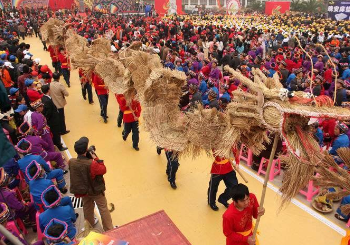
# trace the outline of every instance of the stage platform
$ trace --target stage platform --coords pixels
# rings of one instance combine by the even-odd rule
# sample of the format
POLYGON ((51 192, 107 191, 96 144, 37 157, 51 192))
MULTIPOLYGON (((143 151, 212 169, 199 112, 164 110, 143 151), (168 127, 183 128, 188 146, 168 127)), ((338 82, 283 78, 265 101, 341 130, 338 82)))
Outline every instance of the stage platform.
POLYGON ((166 213, 162 210, 155 213, 121 226, 117 228, 107 232, 105 234, 116 239, 127 241, 131 245, 135 244, 140 245, 189 245, 191 244, 176 226, 166 213))

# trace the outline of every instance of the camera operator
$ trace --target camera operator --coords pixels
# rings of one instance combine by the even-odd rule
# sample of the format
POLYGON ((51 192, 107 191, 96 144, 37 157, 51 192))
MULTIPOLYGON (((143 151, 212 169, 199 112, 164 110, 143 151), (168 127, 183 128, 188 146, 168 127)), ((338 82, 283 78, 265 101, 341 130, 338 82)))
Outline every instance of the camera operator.
POLYGON ((95 153, 95 146, 88 147, 89 139, 86 137, 81 137, 74 145, 75 152, 78 154, 77 158, 71 158, 68 163, 69 164, 70 178, 71 183, 70 188, 70 192, 74 194, 77 197, 82 197, 83 203, 83 210, 85 219, 93 226, 94 224, 94 204, 95 202, 100 212, 104 231, 106 231, 114 228, 112 222, 111 216, 107 206, 107 201, 105 195, 105 184, 103 176, 106 172, 106 168, 103 161, 98 159, 95 153))

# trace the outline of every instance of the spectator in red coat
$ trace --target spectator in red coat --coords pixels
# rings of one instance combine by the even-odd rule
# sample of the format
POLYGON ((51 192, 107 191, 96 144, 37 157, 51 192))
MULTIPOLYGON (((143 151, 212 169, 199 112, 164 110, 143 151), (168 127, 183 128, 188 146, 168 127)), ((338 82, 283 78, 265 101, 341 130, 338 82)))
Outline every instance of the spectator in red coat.
POLYGON ((25 84, 27 88, 27 95, 29 99, 30 102, 33 102, 38 100, 42 98, 43 96, 43 94, 38 91, 34 82, 34 80, 28 78, 28 79, 25 80, 25 84))
POLYGON ((123 139, 125 142, 130 132, 132 131, 132 135, 133 147, 136 151, 140 151, 138 146, 139 142, 139 124, 138 120, 140 116, 141 112, 141 108, 140 103, 136 100, 135 99, 137 92, 135 88, 131 88, 124 94, 125 98, 125 99, 118 100, 120 107, 120 108, 123 113, 124 130, 123 133, 123 139))

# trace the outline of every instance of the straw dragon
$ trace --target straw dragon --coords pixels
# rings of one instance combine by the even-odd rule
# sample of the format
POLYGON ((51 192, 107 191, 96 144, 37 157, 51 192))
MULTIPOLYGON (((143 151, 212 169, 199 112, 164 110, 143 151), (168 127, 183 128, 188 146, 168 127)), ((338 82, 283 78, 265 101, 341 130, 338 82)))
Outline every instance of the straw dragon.
POLYGON ((264 143, 270 141, 268 134, 279 134, 285 140, 290 151, 287 156, 282 157, 288 168, 284 176, 283 185, 281 189, 284 201, 288 201, 313 177, 315 168, 324 158, 317 143, 309 132, 308 123, 310 117, 331 118, 342 120, 350 118, 349 110, 333 106, 328 100, 321 97, 317 98, 307 98, 307 93, 299 92, 293 96, 280 83, 277 74, 272 78, 268 78, 258 69, 253 70, 254 81, 245 77, 240 73, 228 67, 224 68, 231 73, 232 78, 238 80, 248 88, 248 92, 237 90, 233 92, 233 101, 228 105, 226 113, 219 112, 215 109, 205 109, 200 107, 183 114, 177 106, 182 93, 181 89, 186 83, 186 77, 184 73, 163 68, 158 55, 151 54, 140 50, 142 43, 133 43, 129 48, 119 51, 118 55, 110 52, 110 40, 101 37, 88 46, 86 40, 67 27, 63 22, 56 19, 51 19, 41 27, 42 38, 49 44, 65 46, 73 67, 83 69, 87 72, 93 71, 100 75, 113 93, 123 93, 132 87, 136 88, 144 110, 143 116, 146 128, 156 145, 174 150, 195 157, 203 150, 209 153, 215 148, 217 154, 230 157, 233 145, 244 144, 257 154, 265 148, 264 143))

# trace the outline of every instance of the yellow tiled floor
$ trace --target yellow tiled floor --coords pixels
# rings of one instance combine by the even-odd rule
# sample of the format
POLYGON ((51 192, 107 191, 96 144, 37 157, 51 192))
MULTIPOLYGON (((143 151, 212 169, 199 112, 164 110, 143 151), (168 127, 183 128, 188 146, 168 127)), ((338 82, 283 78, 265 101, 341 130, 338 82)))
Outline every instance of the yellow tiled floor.
MULTIPOLYGON (((139 153, 132 149, 131 134, 125 143, 122 139, 121 134, 122 130, 116 126, 118 107, 114 94, 110 94, 108 109, 109 120, 108 124, 104 124, 99 114, 99 105, 95 92, 94 97, 95 105, 90 105, 82 99, 77 71, 73 71, 71 77, 72 87, 68 89, 70 95, 67 99, 69 104, 65 107, 67 129, 72 131, 63 137, 71 154, 75 155, 73 144, 82 136, 87 136, 97 149, 96 154, 104 160, 108 170, 105 176, 108 202, 114 203, 116 209, 112 214, 114 225, 121 225, 162 209, 166 212, 191 243, 197 245, 210 245, 225 244, 225 238, 222 232, 222 215, 225 208, 219 204, 220 211, 214 212, 207 206, 207 191, 212 160, 205 156, 195 159, 180 159, 180 165, 177 177, 178 190, 171 189, 167 181, 165 172, 166 164, 164 153, 159 157, 156 153, 156 148, 142 128, 141 121, 140 148, 139 153)), ((266 214, 262 219, 260 227, 260 238, 261 244, 270 245, 332 245, 339 244, 342 236, 291 203, 287 208, 279 212, 279 196, 272 191, 268 190, 265 204, 266 214)), ((42 64, 51 64, 49 53, 43 51, 40 41, 34 38, 30 38, 25 40, 32 45, 31 52, 40 59, 42 64)), ((262 187, 258 181, 247 175, 250 191, 256 194, 259 199, 262 187)), ((219 192, 224 190, 223 184, 219 187, 219 192)))

